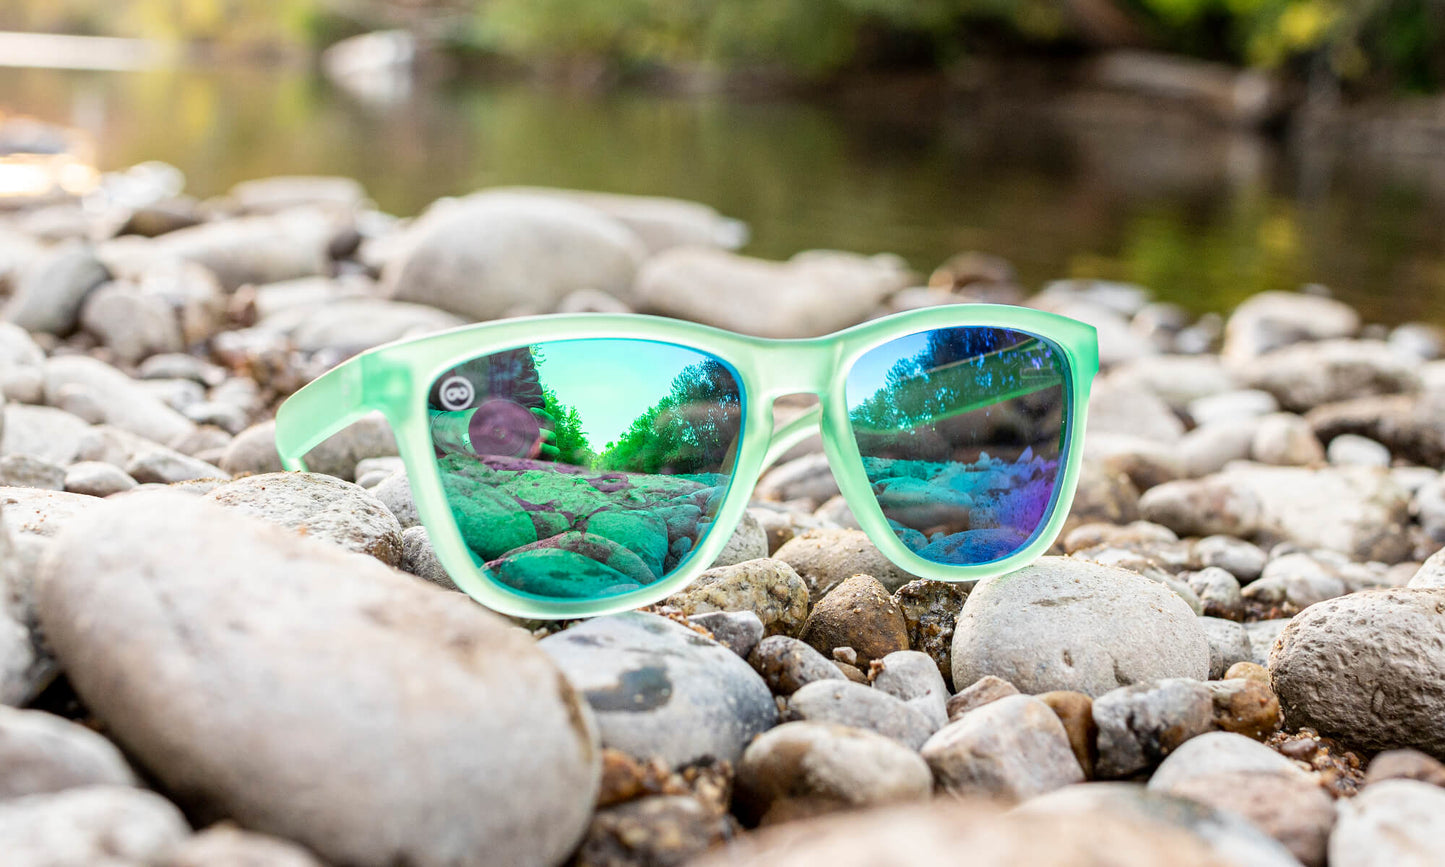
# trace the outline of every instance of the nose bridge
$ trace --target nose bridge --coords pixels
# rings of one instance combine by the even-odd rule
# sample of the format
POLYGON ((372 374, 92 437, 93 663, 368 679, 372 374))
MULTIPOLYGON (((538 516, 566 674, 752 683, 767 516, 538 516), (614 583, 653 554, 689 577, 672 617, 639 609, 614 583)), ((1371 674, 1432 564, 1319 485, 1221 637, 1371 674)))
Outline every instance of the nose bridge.
MULTIPOLYGON (((757 381, 757 396, 771 411, 776 401, 785 395, 812 394, 821 400, 825 397, 837 363, 839 349, 834 341, 812 339, 769 341, 758 347, 757 381)), ((818 431, 822 420, 821 403, 774 430, 763 461, 763 470, 772 465, 786 452, 818 431)))

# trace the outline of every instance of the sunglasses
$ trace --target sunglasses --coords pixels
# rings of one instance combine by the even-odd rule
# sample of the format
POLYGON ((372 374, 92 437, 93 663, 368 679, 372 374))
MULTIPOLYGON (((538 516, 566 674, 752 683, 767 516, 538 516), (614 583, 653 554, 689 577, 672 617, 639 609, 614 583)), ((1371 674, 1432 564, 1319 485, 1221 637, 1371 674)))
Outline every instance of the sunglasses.
POLYGON ((1060 532, 1076 488, 1089 388, 1099 365, 1095 329, 1063 316, 1017 307, 971 303, 899 313, 823 337, 783 340, 751 337, 679 320, 639 315, 553 315, 483 323, 381 346, 352 357, 292 395, 276 413, 276 443, 285 468, 304 471, 304 454, 366 413, 380 410, 395 433, 419 514, 441 563, 458 587, 488 607, 514 617, 552 619, 600 615, 655 603, 684 587, 718 557, 741 519, 760 472, 818 430, 829 465, 858 524, 887 558, 916 576, 947 581, 975 580, 1015 570, 1045 552, 1060 532), (819 405, 775 431, 772 402, 795 393, 815 394, 819 405))

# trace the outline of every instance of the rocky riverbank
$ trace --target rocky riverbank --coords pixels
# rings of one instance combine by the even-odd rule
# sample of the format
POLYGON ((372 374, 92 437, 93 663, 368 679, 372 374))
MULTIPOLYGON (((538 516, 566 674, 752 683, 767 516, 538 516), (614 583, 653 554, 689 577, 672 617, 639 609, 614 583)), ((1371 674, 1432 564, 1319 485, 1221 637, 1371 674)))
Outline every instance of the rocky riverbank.
POLYGON ((1192 318, 1134 286, 1066 281, 1025 293, 1004 261, 970 253, 917 276, 896 258, 811 250, 779 263, 737 255, 742 226, 696 203, 546 190, 492 190, 438 203, 413 222, 378 213, 346 178, 276 178, 241 185, 220 200, 187 199, 154 168, 112 176, 88 199, 11 203, 0 225, 0 850, 11 865, 787 865, 1077 864, 1428 865, 1445 857, 1445 478, 1445 333, 1424 323, 1382 329, 1320 293, 1256 295, 1228 314, 1192 318), (795 449, 759 483, 752 509, 712 570, 655 609, 570 624, 509 623, 455 592, 436 561, 385 423, 366 418, 314 450, 308 474, 281 474, 270 419, 277 401, 346 356, 381 342, 480 319, 558 311, 648 310, 770 336, 821 334, 889 311, 971 299, 1019 301, 1096 324, 1105 370, 1095 387, 1079 494, 1054 557, 974 588, 916 579, 883 558, 854 524, 814 440, 795 449))

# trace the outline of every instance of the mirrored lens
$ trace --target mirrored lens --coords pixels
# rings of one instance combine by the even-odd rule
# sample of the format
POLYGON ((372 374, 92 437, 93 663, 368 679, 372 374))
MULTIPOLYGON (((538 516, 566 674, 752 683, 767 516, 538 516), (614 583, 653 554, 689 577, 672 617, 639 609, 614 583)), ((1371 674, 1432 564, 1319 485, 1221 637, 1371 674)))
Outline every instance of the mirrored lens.
POLYGON ((716 357, 684 347, 641 340, 585 339, 539 343, 475 358, 441 374, 429 388, 428 409, 437 466, 452 515, 475 561, 495 580, 518 591, 548 598, 591 599, 619 594, 656 582, 678 568, 704 540, 726 492, 741 431, 743 403, 735 370, 716 357))
POLYGON ((1023 548, 1049 519, 1061 475, 1069 402, 1066 362, 1062 350, 1040 336, 998 328, 962 327, 913 334, 874 348, 858 360, 848 374, 846 390, 850 421, 875 498, 899 539, 920 557, 939 564, 974 565, 1004 558, 1023 548))

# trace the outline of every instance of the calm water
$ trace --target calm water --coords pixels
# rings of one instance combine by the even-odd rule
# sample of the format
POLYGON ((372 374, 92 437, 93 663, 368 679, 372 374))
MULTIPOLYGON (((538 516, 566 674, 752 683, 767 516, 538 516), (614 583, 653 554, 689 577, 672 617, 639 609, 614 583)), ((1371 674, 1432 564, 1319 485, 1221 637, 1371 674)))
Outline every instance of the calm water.
POLYGON ((582 97, 509 84, 427 88, 391 105, 367 105, 312 76, 296 72, 97 73, 0 69, 0 109, 32 114, 92 131, 104 169, 157 158, 182 168, 195 195, 213 195, 244 179, 281 173, 337 173, 359 178, 384 210, 410 215, 435 198, 497 184, 537 184, 694 198, 751 224, 753 255, 780 258, 816 246, 900 254, 925 273, 955 251, 977 249, 1008 257, 1028 287, 1062 275, 1133 279, 1194 310, 1225 309, 1255 291, 1319 281, 1379 322, 1421 318, 1445 323, 1445 155, 1408 162, 1370 160, 1320 147, 1306 148, 1076 102, 1048 107, 930 108, 901 98, 848 109, 799 102, 679 98, 653 94, 582 97))

